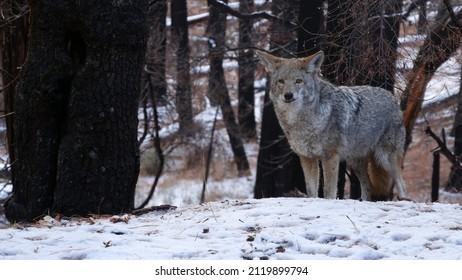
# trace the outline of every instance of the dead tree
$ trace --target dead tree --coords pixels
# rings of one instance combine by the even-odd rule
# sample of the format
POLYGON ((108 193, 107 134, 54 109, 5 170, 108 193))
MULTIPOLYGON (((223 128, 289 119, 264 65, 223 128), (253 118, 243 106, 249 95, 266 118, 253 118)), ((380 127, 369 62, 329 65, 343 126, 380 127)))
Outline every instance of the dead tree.
POLYGON ((16 175, 13 182, 13 196, 5 203, 5 213, 9 221, 31 221, 44 214, 57 213, 69 216, 96 213, 114 214, 133 210, 135 189, 139 171, 139 150, 137 136, 138 124, 137 120, 140 88, 140 79, 146 45, 146 13, 148 5, 147 0, 123 1, 71 1, 44 1, 28 1, 31 12, 30 41, 28 55, 18 84, 15 105, 15 131, 16 175))
POLYGON ((246 176, 250 174, 250 169, 239 128, 235 118, 234 112, 231 103, 224 74, 223 63, 225 48, 226 14, 221 12, 214 6, 209 6, 210 14, 206 32, 209 44, 209 59, 210 63, 208 96, 212 99, 215 104, 219 105, 223 115, 223 120, 227 130, 238 171, 238 176, 246 176))

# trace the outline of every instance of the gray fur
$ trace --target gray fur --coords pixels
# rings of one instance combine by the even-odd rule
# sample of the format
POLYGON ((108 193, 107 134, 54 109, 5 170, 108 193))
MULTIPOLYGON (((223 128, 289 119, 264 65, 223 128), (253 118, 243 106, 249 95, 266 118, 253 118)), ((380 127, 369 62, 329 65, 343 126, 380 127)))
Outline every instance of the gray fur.
POLYGON ((263 52, 257 52, 271 79, 271 97, 278 119, 292 149, 300 158, 305 177, 308 196, 317 197, 317 187, 319 178, 318 161, 322 161, 324 173, 324 192, 326 198, 336 199, 337 193, 338 165, 341 160, 346 160, 348 165, 355 171, 361 183, 362 200, 371 200, 371 188, 379 186, 372 186, 371 179, 375 183, 378 179, 387 183, 382 192, 389 190, 394 183, 401 198, 405 198, 405 186, 401 173, 401 165, 404 154, 405 131, 402 119, 402 113, 394 96, 389 92, 378 87, 364 86, 349 87, 332 85, 318 74, 325 55, 321 52, 306 58, 292 59, 279 58, 263 52), (370 178, 374 168, 385 172, 375 172, 379 176, 388 178, 370 178))

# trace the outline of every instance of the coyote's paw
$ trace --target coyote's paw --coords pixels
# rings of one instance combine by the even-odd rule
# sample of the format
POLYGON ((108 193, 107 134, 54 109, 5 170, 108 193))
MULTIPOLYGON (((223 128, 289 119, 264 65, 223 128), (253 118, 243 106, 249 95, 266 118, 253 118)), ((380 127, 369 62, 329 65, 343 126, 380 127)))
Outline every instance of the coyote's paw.
POLYGON ((397 200, 400 201, 405 201, 416 202, 414 200, 404 197, 397 196, 397 200))

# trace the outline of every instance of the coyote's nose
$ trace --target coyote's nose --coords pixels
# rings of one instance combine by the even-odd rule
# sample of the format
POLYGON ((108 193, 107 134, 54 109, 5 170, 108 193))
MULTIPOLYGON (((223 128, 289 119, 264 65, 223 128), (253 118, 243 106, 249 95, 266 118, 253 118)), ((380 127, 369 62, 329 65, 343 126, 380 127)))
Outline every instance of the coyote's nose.
POLYGON ((284 94, 284 101, 286 102, 290 102, 294 100, 294 94, 292 92, 288 92, 284 94))

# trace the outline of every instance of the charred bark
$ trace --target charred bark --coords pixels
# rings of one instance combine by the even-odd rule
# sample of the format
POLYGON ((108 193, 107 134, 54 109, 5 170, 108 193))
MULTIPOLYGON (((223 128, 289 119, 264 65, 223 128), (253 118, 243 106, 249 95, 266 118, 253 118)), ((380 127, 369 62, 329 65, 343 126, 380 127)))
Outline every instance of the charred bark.
POLYGON ((145 11, 147 11, 147 1, 60 1, 29 1, 31 13, 30 45, 28 55, 17 90, 15 106, 15 145, 17 174, 14 181, 14 195, 5 206, 5 214, 11 222, 24 220, 30 221, 47 213, 60 213, 64 215, 85 215, 91 213, 101 213, 114 214, 133 210, 135 187, 139 170, 139 154, 137 136, 137 113, 140 88, 140 78, 146 45, 145 11))

